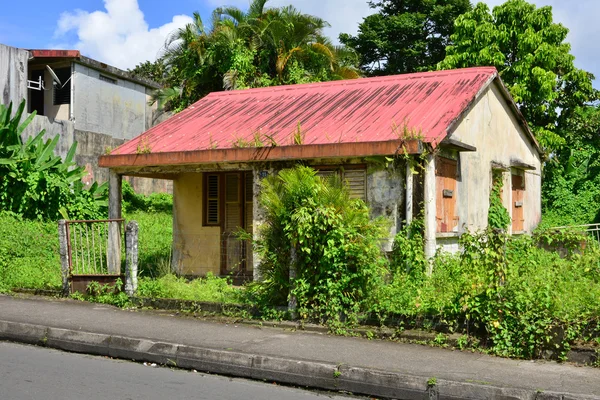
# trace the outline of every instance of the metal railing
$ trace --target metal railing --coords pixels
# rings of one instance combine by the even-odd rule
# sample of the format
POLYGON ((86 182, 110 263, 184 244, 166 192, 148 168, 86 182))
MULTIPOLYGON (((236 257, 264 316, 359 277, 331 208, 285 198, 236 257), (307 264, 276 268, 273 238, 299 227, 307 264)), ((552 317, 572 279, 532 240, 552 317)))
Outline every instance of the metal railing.
POLYGON ((120 263, 121 257, 111 259, 111 250, 110 233, 111 229, 118 229, 119 241, 116 245, 115 250, 120 253, 124 247, 123 245, 124 219, 109 219, 105 220, 77 220, 65 221, 66 225, 66 231, 68 262, 70 275, 106 275, 120 273, 120 265, 114 265, 116 259, 120 263))
POLYGON ((568 230, 571 231, 584 233, 588 235, 595 240, 600 243, 600 224, 585 224, 587 225, 582 225, 564 226, 551 228, 551 230, 562 231, 568 230))

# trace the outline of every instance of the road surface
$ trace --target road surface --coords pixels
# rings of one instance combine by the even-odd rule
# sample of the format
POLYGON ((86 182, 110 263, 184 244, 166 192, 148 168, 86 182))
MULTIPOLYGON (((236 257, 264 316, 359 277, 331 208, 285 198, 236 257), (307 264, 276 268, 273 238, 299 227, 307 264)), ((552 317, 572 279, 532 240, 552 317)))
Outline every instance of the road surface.
POLYGON ((38 347, 4 342, 0 342, 0 399, 15 400, 51 399, 72 400, 82 400, 109 399, 113 400, 214 399, 252 399, 321 400, 333 399, 342 400, 351 398, 325 393, 319 393, 266 383, 204 374, 195 372, 148 366, 138 363, 64 352, 38 347))

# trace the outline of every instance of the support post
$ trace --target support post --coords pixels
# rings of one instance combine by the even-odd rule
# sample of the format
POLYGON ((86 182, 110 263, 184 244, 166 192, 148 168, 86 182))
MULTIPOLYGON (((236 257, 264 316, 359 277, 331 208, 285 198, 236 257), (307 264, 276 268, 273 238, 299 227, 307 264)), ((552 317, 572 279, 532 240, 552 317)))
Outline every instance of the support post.
POLYGON ((138 258, 138 237, 139 227, 137 221, 131 221, 127 224, 125 233, 126 253, 126 274, 125 291, 128 296, 133 296, 137 289, 138 258))
MULTIPOLYGON (((108 231, 107 261, 109 274, 121 274, 121 222, 109 222, 108 231)), ((109 203, 108 205, 109 219, 120 219, 122 214, 122 176, 111 169, 109 172, 109 203)))
POLYGON ((59 220, 58 223, 59 251, 61 263, 62 289, 62 295, 66 297, 70 293, 69 278, 70 271, 69 262, 68 239, 66 220, 59 220))
POLYGON ((436 232, 437 228, 436 219, 436 180, 435 173, 436 169, 435 164, 435 157, 431 154, 427 154, 424 169, 424 231, 425 241, 424 245, 425 257, 429 262, 427 274, 431 275, 433 271, 433 260, 436 250, 436 232))
POLYGON ((297 306, 297 300, 296 296, 292 293, 295 287, 295 281, 297 274, 297 268, 296 270, 297 262, 297 254, 296 245, 292 245, 290 253, 289 278, 289 284, 288 307, 288 311, 290 312, 290 316, 293 320, 297 318, 297 312, 296 314, 297 306))
MULTIPOLYGON (((259 197, 261 188, 262 170, 259 168, 253 168, 253 218, 252 229, 253 241, 256 242, 260 237, 259 233, 261 225, 264 223, 265 217, 265 210, 260 204, 259 197)), ((253 281, 262 281, 262 276, 259 267, 261 263, 260 255, 253 249, 252 263, 253 265, 253 281)))
POLYGON ((406 224, 409 225, 413 222, 413 199, 414 183, 414 179, 412 171, 413 163, 410 158, 406 163, 406 195, 405 208, 406 224))

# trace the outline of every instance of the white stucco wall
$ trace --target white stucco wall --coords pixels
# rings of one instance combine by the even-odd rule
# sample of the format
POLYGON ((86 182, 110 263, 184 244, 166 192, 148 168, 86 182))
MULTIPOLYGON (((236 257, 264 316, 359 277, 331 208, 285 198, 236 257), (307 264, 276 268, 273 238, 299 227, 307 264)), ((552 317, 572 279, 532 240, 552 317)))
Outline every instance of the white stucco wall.
MULTIPOLYGON (((450 137, 477 148, 477 152, 462 152, 459 156, 459 165, 460 175, 457 186, 457 210, 459 218, 459 233, 469 230, 473 232, 487 227, 490 191, 492 183, 492 163, 500 164, 509 167, 517 161, 533 166, 535 170, 525 170, 524 231, 531 232, 541 221, 541 159, 535 147, 504 98, 497 83, 493 83, 487 89, 452 133, 450 137)), ((512 213, 511 171, 504 172, 503 203, 507 210, 512 213)), ((437 244, 450 252, 458 249, 455 238, 438 237, 437 244)))
POLYGON ((117 80, 116 84, 100 80, 101 72, 75 62, 75 71, 73 79, 74 89, 74 97, 73 101, 75 125, 76 129, 87 131, 107 134, 120 139, 131 139, 145 131, 146 125, 147 96, 145 87, 139 84, 118 78, 109 74, 104 75, 117 80))

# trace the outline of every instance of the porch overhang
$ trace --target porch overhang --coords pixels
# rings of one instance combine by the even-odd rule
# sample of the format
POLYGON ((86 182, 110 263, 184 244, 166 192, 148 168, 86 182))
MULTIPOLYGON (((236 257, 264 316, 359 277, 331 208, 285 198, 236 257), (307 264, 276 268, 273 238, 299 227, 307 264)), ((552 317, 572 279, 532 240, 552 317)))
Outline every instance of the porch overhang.
MULTIPOLYGON (((177 167, 191 165, 230 164, 301 160, 348 158, 379 156, 392 156, 402 154, 422 154, 426 144, 420 140, 415 139, 407 140, 398 139, 389 141, 324 144, 315 144, 250 148, 211 149, 192 151, 148 153, 114 155, 99 156, 99 166, 112 169, 124 174, 133 173, 139 173, 147 167, 177 167)), ((165 173, 168 168, 164 168, 165 173)))

